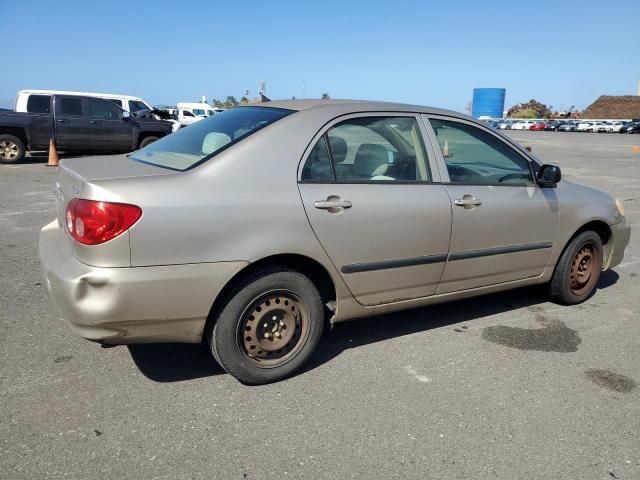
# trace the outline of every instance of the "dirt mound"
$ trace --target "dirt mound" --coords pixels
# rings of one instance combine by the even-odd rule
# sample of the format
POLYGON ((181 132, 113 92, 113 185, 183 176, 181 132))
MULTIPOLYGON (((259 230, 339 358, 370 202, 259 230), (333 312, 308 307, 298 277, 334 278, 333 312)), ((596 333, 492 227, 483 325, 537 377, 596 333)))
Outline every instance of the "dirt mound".
POLYGON ((623 96, 612 96, 602 95, 581 114, 581 118, 626 119, 635 119, 640 118, 640 96, 633 96, 629 95, 623 96))

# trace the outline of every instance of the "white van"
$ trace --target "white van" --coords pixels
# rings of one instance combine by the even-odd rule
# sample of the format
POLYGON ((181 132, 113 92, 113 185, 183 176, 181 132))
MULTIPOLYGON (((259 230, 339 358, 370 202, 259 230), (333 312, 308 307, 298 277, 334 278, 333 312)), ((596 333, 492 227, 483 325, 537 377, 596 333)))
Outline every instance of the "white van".
POLYGON ((175 113, 181 125, 184 126, 189 125, 203 119, 216 114, 216 110, 207 103, 191 102, 179 102, 176 106, 176 111, 175 113))
MULTIPOLYGON (((69 91, 47 90, 22 90, 17 93, 15 108, 15 112, 42 113, 50 113, 51 95, 75 95, 106 99, 113 102, 124 110, 133 114, 144 109, 154 110, 149 104, 140 97, 116 94, 89 92, 69 91)), ((177 121, 164 119, 164 120, 173 123, 173 131, 175 131, 181 126, 177 121)), ((154 119, 161 120, 160 116, 154 115, 154 119)))

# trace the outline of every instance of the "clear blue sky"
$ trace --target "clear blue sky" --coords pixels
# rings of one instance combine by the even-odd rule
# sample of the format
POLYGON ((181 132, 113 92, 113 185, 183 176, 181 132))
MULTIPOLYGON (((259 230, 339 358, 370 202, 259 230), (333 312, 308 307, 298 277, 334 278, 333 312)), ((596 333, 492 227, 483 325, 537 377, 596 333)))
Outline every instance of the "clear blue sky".
POLYGON ((272 98, 317 97, 327 91, 334 98, 360 98, 418 103, 464 111, 475 87, 507 87, 507 106, 534 98, 557 108, 575 105, 583 109, 601 94, 634 94, 640 71, 640 0, 596 1, 592 0, 432 1, 373 0, 309 1, 139 1, 135 0, 73 1, 0 0, 0 43, 3 67, 0 76, 0 106, 11 105, 18 89, 31 88, 100 91, 137 95, 157 104, 208 98, 241 97, 246 88, 255 96, 261 79, 267 82, 267 95, 272 98))

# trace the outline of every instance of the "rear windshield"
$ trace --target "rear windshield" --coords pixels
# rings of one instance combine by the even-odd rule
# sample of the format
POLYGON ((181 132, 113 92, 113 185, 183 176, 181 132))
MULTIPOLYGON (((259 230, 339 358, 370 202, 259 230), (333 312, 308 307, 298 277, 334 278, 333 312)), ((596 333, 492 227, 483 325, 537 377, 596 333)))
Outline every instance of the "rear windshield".
POLYGON ((262 107, 241 107, 228 110, 183 128, 174 133, 160 139, 146 147, 133 153, 128 157, 134 160, 170 169, 182 171, 192 168, 204 162, 223 150, 243 139, 262 128, 292 113, 292 110, 262 107))

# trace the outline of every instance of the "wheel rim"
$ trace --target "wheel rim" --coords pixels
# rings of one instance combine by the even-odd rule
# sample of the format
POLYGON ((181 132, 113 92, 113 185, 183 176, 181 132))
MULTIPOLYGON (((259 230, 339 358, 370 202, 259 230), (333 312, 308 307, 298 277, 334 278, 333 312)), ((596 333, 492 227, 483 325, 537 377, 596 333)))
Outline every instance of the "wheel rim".
POLYGON ((600 267, 599 252, 595 245, 591 243, 586 243, 579 248, 574 258, 570 272, 569 285, 573 295, 580 296, 590 292, 598 278, 599 269, 600 267))
POLYGON ((264 368, 273 368, 283 365, 297 355, 308 339, 310 328, 310 316, 308 308, 300 298, 288 290, 278 290, 263 294, 252 301, 244 311, 238 324, 237 344, 241 352, 252 365, 264 368))
POLYGON ((17 158, 19 149, 17 144, 8 140, 0 142, 0 158, 7 160, 11 160, 17 158))

